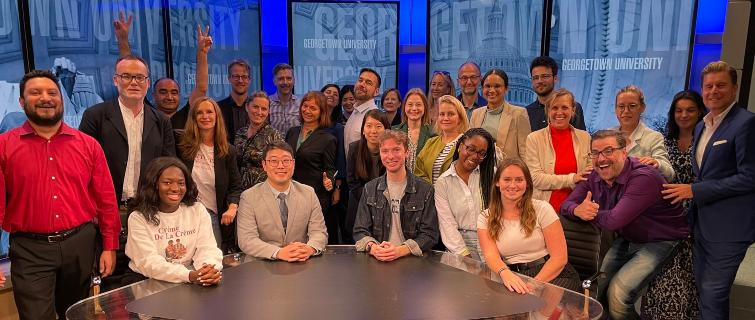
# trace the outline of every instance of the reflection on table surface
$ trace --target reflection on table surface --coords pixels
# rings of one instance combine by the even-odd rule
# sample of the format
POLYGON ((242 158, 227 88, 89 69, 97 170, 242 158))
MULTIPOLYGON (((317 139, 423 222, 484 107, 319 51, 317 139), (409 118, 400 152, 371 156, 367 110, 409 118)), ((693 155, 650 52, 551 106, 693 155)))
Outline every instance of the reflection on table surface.
MULTIPOLYGON (((133 301, 179 285, 156 280, 149 279, 134 284, 97 295, 78 302, 67 311, 66 318, 70 320, 97 319, 160 319, 146 315, 132 314, 125 310, 125 306, 133 301)), ((523 275, 518 275, 534 289, 529 293, 542 298, 549 304, 544 308, 530 313, 501 317, 495 319, 598 319, 604 310, 597 301, 582 294, 533 279, 523 275)), ((433 251, 427 254, 427 259, 436 262, 470 273, 495 282, 501 283, 501 278, 481 262, 450 253, 433 251)), ((223 262, 225 268, 230 268, 259 259, 241 254, 231 254, 225 256, 223 262)), ((353 246, 349 245, 326 246, 324 255, 337 254, 367 254, 357 252, 353 246)), ((401 259, 409 259, 417 257, 410 256, 401 259)), ((313 257, 317 259, 326 257, 313 257)))

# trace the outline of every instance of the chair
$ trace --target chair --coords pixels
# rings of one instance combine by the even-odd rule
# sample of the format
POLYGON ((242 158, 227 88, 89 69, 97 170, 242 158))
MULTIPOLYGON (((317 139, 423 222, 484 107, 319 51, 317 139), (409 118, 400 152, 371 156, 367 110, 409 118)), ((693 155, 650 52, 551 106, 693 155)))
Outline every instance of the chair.
POLYGON ((601 229, 592 225, 588 222, 580 220, 572 220, 564 216, 560 216, 560 220, 563 228, 568 250, 568 261, 575 269, 579 275, 580 280, 593 279, 590 289, 590 295, 594 297, 597 296, 597 287, 595 279, 599 277, 601 264, 605 255, 610 248, 615 237, 615 233, 610 231, 605 232, 601 229))

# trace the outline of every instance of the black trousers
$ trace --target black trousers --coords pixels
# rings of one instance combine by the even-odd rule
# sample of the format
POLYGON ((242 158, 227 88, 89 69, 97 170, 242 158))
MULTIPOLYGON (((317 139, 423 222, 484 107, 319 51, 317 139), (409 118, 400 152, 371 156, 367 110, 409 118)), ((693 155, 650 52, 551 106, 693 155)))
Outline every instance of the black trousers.
POLYGON ((65 319, 65 312, 73 304, 88 297, 95 254, 95 228, 91 223, 87 223, 73 236, 61 242, 52 243, 29 239, 11 234, 11 244, 9 253, 11 262, 11 274, 14 286, 15 302, 19 312, 20 319, 40 320, 49 319, 54 320, 57 312, 59 319, 65 319))

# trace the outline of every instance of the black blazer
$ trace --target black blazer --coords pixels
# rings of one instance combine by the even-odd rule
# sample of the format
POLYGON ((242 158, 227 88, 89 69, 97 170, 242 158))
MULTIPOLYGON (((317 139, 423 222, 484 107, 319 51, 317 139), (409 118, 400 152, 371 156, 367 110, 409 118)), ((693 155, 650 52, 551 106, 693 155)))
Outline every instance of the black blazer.
POLYGON ((326 199, 329 201, 329 194, 326 190, 323 184, 323 172, 326 172, 328 177, 334 180, 335 168, 336 138, 322 129, 314 129, 310 135, 302 144, 300 148, 296 151, 296 146, 302 127, 297 126, 289 129, 285 137, 285 141, 295 150, 295 167, 292 179, 309 186, 312 187, 320 200, 326 199))
MULTIPOLYGON (((124 179, 128 157, 128 143, 124 120, 119 105, 118 98, 94 105, 84 112, 78 129, 96 139, 100 144, 104 152, 113 181, 117 200, 120 201, 122 194, 124 179)), ((164 156, 175 156, 175 145, 173 133, 169 118, 160 112, 147 106, 143 106, 144 118, 140 172, 144 173, 149 162, 156 158, 164 156)))
MULTIPOLYGON (((227 211, 230 204, 239 204, 240 196, 243 191, 241 184, 239 171, 237 165, 237 152, 233 145, 228 145, 228 154, 222 158, 218 158, 218 150, 217 145, 213 148, 214 160, 215 186, 216 193, 217 213, 220 216, 227 211)), ((182 152, 178 146, 177 149, 178 158, 187 166, 190 172, 193 170, 194 158, 187 160, 183 159, 182 152)))

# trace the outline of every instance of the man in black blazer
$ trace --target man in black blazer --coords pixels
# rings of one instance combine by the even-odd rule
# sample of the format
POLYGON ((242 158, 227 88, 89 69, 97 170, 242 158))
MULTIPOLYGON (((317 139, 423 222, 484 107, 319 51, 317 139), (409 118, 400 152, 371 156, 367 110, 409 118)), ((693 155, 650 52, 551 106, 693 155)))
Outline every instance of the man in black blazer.
POLYGON ((117 60, 113 81, 119 92, 119 97, 93 106, 84 112, 78 129, 94 138, 102 145, 115 188, 116 198, 121 206, 135 196, 140 172, 144 170, 151 160, 163 156, 175 156, 175 144, 170 120, 163 114, 152 108, 144 108, 144 101, 149 83, 147 62, 135 55, 126 55, 117 60))

